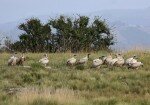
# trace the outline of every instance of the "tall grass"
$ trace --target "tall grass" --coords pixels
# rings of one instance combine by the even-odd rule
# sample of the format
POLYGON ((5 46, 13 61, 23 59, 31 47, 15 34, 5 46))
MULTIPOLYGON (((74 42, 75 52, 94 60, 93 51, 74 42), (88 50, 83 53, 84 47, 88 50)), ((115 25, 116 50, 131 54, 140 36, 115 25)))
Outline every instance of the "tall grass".
MULTIPOLYGON (((99 56, 108 54, 105 52, 92 53, 89 62, 83 67, 73 67, 71 68, 66 66, 66 60, 74 54, 67 53, 48 54, 50 61, 48 65, 53 69, 49 70, 44 68, 38 61, 42 56, 44 54, 40 53, 33 54, 31 53, 25 54, 28 58, 24 65, 32 66, 29 68, 25 68, 16 66, 10 67, 7 66, 7 61, 10 55, 8 53, 4 53, 0 54, 0 105, 149 105, 150 103, 150 72, 149 66, 150 64, 150 53, 141 51, 130 51, 124 53, 126 59, 127 58, 135 54, 140 58, 138 59, 144 63, 144 67, 137 70, 128 69, 125 67, 118 67, 108 68, 104 65, 99 69, 91 69, 92 59, 98 58, 99 56)), ((84 57, 87 53, 80 53, 76 58, 84 57)))

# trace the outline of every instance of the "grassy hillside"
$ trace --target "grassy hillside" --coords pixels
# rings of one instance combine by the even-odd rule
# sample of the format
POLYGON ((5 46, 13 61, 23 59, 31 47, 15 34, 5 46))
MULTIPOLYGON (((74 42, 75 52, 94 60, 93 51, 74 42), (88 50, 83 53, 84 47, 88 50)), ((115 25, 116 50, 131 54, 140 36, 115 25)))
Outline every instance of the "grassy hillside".
MULTIPOLYGON (((95 53, 91 53, 90 61, 88 63, 85 67, 80 66, 72 68, 66 66, 66 60, 72 56, 72 54, 68 53, 49 54, 49 58, 50 60, 49 65, 53 68, 50 70, 45 68, 37 62, 43 54, 26 54, 27 58, 28 58, 25 64, 30 66, 33 68, 13 67, 7 67, 7 61, 10 55, 6 53, 0 54, 0 105, 150 105, 150 62, 150 52, 135 51, 125 53, 125 58, 129 57, 135 54, 139 56, 139 60, 144 63, 144 67, 137 70, 128 69, 125 67, 122 68, 118 67, 108 68, 104 65, 99 69, 90 69, 91 64, 93 59, 97 58, 102 55, 106 55, 106 53, 104 52, 95 53)), ((78 54, 78 58, 85 56, 85 52, 80 54, 78 54)))

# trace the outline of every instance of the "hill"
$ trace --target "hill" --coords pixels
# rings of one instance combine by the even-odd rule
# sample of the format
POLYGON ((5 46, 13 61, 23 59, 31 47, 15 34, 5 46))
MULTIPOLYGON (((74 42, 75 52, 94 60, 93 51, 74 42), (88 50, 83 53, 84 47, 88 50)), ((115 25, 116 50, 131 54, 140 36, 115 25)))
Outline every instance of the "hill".
MULTIPOLYGON (((145 52, 139 51, 137 52, 131 52, 125 53, 125 59, 135 54, 137 54, 139 58, 138 60, 144 62, 144 67, 137 70, 127 69, 127 66, 121 67, 108 67, 104 65, 99 69, 94 69, 90 68, 92 60, 99 57, 99 56, 107 54, 106 52, 92 53, 91 54, 89 62, 84 66, 86 67, 80 66, 76 66, 71 68, 66 66, 66 61, 72 54, 68 53, 48 54, 50 61, 48 66, 51 66, 51 69, 45 69, 42 65, 37 62, 43 54, 35 54, 37 53, 31 54, 24 54, 29 58, 25 61, 25 65, 31 66, 31 68, 24 68, 20 66, 16 66, 8 67, 6 63, 10 55, 5 53, 1 54, 0 67, 0 104, 3 105, 149 105, 150 103, 150 82, 149 84, 150 78, 150 71, 149 67, 150 63, 149 58, 150 60, 150 52, 145 52)), ((85 53, 79 53, 77 58, 85 56, 85 53)))
MULTIPOLYGON (((114 26, 113 27, 114 34, 116 35, 117 42, 118 42, 114 48, 121 49, 128 49, 133 48, 139 46, 146 48, 150 48, 150 23, 149 18, 150 20, 150 14, 149 12, 150 8, 146 8, 148 9, 122 10, 103 10, 95 12, 89 13, 83 13, 80 15, 86 15, 91 17, 92 19, 94 15, 95 16, 101 16, 103 20, 105 18, 110 27, 114 26), (142 37, 142 41, 141 39, 142 37)), ((21 19, 21 20, 4 24, 0 24, 0 32, 14 40, 17 40, 19 35, 22 32, 17 29, 18 24, 24 22, 25 20, 26 19, 21 19)), ((46 22, 51 16, 52 18, 58 16, 58 14, 50 14, 52 15, 38 16, 34 16, 39 18, 44 22, 46 22)), ((67 15, 72 16, 72 14, 70 13, 64 15, 67 15)))

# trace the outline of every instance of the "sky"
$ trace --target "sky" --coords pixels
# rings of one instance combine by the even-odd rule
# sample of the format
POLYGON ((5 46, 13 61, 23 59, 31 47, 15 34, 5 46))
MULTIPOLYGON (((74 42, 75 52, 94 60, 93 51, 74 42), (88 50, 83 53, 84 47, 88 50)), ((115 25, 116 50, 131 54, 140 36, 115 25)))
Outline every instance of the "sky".
POLYGON ((85 13, 98 11, 108 9, 142 9, 150 7, 150 0, 0 0, 0 24, 9 22, 13 21, 17 21, 17 20, 29 17, 44 15, 49 15, 53 13, 56 14, 62 13, 60 14, 71 13, 85 13))

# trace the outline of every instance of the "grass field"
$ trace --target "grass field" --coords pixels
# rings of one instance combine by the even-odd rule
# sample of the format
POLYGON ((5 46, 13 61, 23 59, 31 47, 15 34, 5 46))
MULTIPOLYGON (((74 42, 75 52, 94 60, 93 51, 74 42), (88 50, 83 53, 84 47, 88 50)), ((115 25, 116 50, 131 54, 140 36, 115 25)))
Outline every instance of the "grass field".
MULTIPOLYGON (((49 66, 53 69, 45 69, 42 65, 38 63, 38 59, 39 60, 43 54, 30 54, 32 53, 25 54, 28 58, 24 64, 32 67, 33 68, 13 67, 7 67, 7 61, 11 54, 3 53, 0 54, 0 105, 150 105, 150 53, 141 51, 131 51, 125 53, 125 59, 135 54, 138 55, 140 61, 144 63, 144 67, 137 70, 128 69, 125 67, 121 67, 123 68, 118 67, 108 68, 104 65, 99 69, 90 69, 91 64, 93 59, 97 58, 102 55, 108 54, 104 52, 92 53, 90 59, 88 63, 85 67, 80 66, 71 68, 66 66, 66 60, 73 55, 69 53, 65 53, 49 54, 49 61, 50 59, 49 66)), ((85 56, 85 52, 80 54, 77 54, 79 58, 85 56)))

